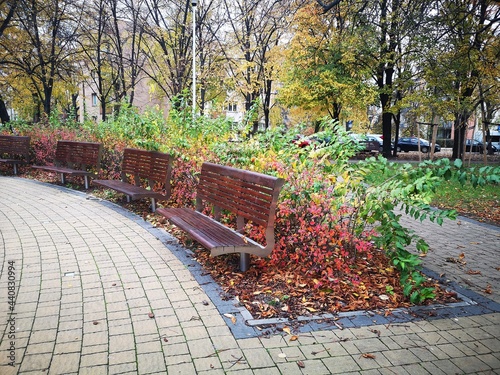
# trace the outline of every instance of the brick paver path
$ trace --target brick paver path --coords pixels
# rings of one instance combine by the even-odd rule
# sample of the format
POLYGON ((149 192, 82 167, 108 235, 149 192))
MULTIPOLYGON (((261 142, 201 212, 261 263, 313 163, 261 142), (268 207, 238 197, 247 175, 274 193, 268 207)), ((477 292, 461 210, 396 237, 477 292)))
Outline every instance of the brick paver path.
MULTIPOLYGON (((172 253, 176 250, 159 240, 140 219, 113 205, 106 204, 86 194, 26 179, 0 176, 0 374, 266 374, 425 374, 500 373, 500 313, 390 324, 377 324, 359 328, 319 330, 299 334, 293 342, 286 333, 239 338, 233 336, 230 319, 221 314, 187 267, 172 253)), ((449 278, 469 285, 479 293, 488 285, 492 285, 492 294, 487 296, 498 301, 499 230, 466 222, 444 235, 426 260, 430 268, 449 274, 449 278), (464 252, 467 266, 444 262, 446 257, 457 257, 459 252, 464 252), (482 272, 478 277, 464 273, 468 268, 482 272), (472 241, 465 233, 478 239, 472 241)), ((434 227, 424 233, 433 238, 443 231, 434 227)))

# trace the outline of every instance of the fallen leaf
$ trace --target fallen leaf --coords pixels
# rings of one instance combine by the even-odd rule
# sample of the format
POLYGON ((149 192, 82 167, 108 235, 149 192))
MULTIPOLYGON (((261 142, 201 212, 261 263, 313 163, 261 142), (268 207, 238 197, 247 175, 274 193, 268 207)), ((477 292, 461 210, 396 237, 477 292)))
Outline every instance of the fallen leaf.
POLYGON ((283 329, 283 331, 289 334, 290 336, 291 334, 291 332, 290 327, 285 326, 283 329))
POLYGON ((297 364, 299 368, 305 368, 305 364, 301 361, 298 361, 297 364))
POLYGON ((150 312, 149 314, 148 312, 148 317, 150 318, 154 318, 155 317, 154 313, 150 312))
POLYGON ((100 323, 97 321, 93 321, 93 325, 97 325, 100 323))
POLYGON ((233 324, 236 324, 237 320, 235 316, 233 314, 227 313, 225 314, 224 315, 224 316, 230 319, 233 324))
POLYGON ((378 336, 380 336, 381 332, 378 330, 374 329, 370 329, 370 331, 378 336))
POLYGON ((481 271, 475 270, 477 271, 473 270, 469 270, 468 269, 467 274, 472 275, 481 275, 481 271))
POLYGON ((363 358, 374 359, 377 357, 373 354, 367 353, 363 353, 362 356, 363 358))
POLYGON ((489 283, 484 291, 484 292, 488 294, 492 294, 492 288, 490 284, 489 283))
POLYGON ((293 335, 291 336, 289 341, 294 341, 298 340, 299 337, 297 335, 293 335))

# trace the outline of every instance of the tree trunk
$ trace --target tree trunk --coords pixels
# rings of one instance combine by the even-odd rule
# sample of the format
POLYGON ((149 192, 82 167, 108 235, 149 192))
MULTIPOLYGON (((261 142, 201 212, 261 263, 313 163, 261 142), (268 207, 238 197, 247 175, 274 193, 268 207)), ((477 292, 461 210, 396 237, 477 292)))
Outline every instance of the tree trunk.
POLYGON ((1 97, 0 100, 0 119, 3 124, 6 124, 10 122, 10 117, 7 110, 5 103, 1 97))

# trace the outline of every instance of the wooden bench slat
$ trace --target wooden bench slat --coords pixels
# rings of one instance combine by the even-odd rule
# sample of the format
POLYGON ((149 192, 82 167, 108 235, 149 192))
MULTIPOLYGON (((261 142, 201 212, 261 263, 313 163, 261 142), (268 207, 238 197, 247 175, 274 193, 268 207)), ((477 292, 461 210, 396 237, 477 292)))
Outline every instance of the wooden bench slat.
POLYGON ((0 162, 3 163, 12 165, 14 169, 14 174, 17 174, 17 166, 29 164, 30 157, 29 153, 30 147, 30 136, 20 136, 0 135, 0 162))
POLYGON ((219 222, 196 211, 185 208, 160 208, 156 211, 165 216, 170 222, 188 233, 192 238, 211 251, 211 255, 214 256, 239 252, 250 252, 255 255, 263 257, 268 256, 269 252, 263 247, 254 241, 235 231, 227 227, 219 222))
POLYGON ((48 166, 36 165, 31 167, 52 172, 60 173, 61 177, 61 182, 65 184, 65 175, 83 176, 85 179, 85 188, 89 189, 89 178, 97 176, 99 174, 102 151, 102 143, 73 141, 59 140, 57 143, 54 161, 54 165, 46 165, 48 166))
POLYGON ((130 199, 135 200, 145 198, 151 198, 152 202, 152 212, 156 210, 155 199, 160 200, 168 200, 170 196, 170 184, 171 174, 172 156, 166 153, 129 148, 124 149, 121 176, 121 180, 94 180, 94 184, 112 189, 126 195, 130 199), (154 190, 157 183, 164 188, 164 193, 154 190), (142 186, 143 179, 147 183, 148 189, 142 186))
POLYGON ((279 193, 285 181, 279 178, 258 173, 210 163, 203 163, 197 190, 196 205, 196 211, 183 208, 162 208, 157 211, 167 218, 170 222, 186 232, 203 246, 211 251, 212 256, 233 253, 241 253, 240 267, 244 272, 248 267, 250 253, 262 257, 268 256, 274 248, 274 217, 279 193), (220 210, 227 210, 237 215, 238 232, 201 213, 205 202, 214 206, 217 220, 220 210), (265 228, 265 246, 245 237, 242 233, 246 219, 265 228))

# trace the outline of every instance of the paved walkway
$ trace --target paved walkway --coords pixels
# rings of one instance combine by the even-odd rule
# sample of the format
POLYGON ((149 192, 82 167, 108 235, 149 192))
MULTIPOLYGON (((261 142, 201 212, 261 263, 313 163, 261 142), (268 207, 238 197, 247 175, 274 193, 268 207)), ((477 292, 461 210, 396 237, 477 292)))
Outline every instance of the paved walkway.
POLYGON ((461 226, 451 222, 443 228, 418 224, 414 227, 435 244, 424 264, 455 287, 457 282, 468 288, 460 291, 477 302, 450 308, 419 311, 428 319, 418 319, 419 313, 401 311, 391 316, 363 313, 343 317, 337 322, 319 321, 307 323, 294 341, 286 331, 258 330, 263 322, 243 323, 248 315, 232 301, 220 300, 216 286, 200 272, 172 237, 113 204, 101 201, 83 193, 26 179, 0 176, 0 374, 266 374, 425 374, 500 373, 500 270, 500 229, 461 220, 461 226), (446 258, 459 258, 460 253, 465 254, 460 263, 447 262, 446 258))

